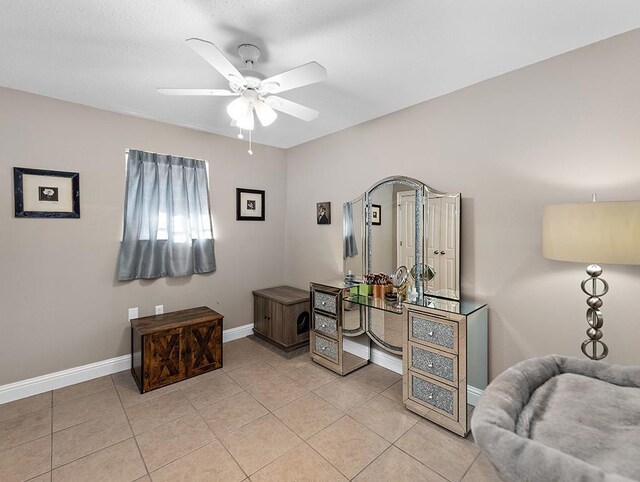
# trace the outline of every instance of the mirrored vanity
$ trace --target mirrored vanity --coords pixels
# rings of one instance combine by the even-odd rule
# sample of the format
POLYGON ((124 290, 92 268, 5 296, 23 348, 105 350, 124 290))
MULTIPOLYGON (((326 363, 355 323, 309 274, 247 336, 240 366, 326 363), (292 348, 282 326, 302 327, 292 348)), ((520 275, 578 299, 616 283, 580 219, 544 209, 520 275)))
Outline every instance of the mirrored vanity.
POLYGON ((382 350, 402 357, 403 397, 406 408, 462 436, 468 434, 467 387, 481 391, 487 386, 487 307, 485 303, 466 300, 460 297, 460 195, 436 191, 420 181, 406 177, 394 176, 380 181, 354 200, 343 204, 343 229, 344 279, 326 282, 313 282, 310 287, 311 319, 310 350, 313 361, 344 376, 367 364, 373 350, 382 350), (371 286, 364 281, 383 283, 396 273, 395 286, 371 286), (406 281, 401 280, 401 266, 406 267, 406 281))

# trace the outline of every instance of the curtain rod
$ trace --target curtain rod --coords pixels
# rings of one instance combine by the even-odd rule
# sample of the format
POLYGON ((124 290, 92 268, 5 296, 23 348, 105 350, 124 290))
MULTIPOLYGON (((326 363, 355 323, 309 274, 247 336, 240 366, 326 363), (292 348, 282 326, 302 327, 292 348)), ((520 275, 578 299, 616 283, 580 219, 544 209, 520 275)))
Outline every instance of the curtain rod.
POLYGON ((180 155, 162 153, 150 151, 142 149, 132 148, 126 148, 125 152, 128 156, 130 150, 136 150, 149 153, 151 154, 168 156, 175 157, 179 157, 191 159, 208 163, 209 161, 188 156, 178 156, 180 155))

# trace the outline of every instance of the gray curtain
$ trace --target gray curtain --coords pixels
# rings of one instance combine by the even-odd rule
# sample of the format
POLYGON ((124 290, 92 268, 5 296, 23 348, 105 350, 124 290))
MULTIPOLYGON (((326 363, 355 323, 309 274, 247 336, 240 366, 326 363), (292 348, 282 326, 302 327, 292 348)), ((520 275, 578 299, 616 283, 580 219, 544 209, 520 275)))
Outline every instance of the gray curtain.
POLYGON ((343 257, 353 257, 358 255, 357 244, 354 231, 353 220, 353 210, 351 202, 348 202, 343 205, 343 232, 344 236, 343 245, 343 257))
POLYGON ((208 188, 206 165, 204 161, 134 150, 128 152, 123 240, 121 244, 118 265, 118 280, 183 276, 199 273, 213 272, 216 268, 208 188))

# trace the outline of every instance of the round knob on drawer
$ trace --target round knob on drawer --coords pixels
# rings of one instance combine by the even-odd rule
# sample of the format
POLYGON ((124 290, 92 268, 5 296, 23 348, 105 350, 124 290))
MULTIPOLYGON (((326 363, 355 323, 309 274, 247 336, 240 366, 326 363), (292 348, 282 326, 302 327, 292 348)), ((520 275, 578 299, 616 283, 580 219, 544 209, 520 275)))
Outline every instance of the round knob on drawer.
POLYGON ((429 394, 428 397, 428 399, 433 399, 433 394, 429 394))
POLYGON ((326 328, 327 327, 326 323, 321 325, 322 328, 326 328))
POLYGON ((322 301, 321 304, 322 306, 326 305, 326 301, 322 301))
POLYGON ((323 351, 327 349, 327 348, 328 347, 324 346, 321 348, 323 351))
POLYGON ((428 336, 432 337, 433 335, 433 331, 429 331, 428 334, 428 336))
POLYGON ((433 364, 432 363, 428 363, 427 366, 429 368, 433 368, 433 364))

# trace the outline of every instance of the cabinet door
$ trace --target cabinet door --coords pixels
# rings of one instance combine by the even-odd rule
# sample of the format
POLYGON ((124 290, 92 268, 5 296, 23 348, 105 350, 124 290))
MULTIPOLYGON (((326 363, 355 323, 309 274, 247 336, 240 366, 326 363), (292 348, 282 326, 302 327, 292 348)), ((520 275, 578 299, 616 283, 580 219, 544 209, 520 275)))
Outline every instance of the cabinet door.
POLYGON ((194 376, 222 367, 222 351, 221 347, 222 337, 222 325, 219 321, 215 321, 191 326, 186 329, 188 336, 187 361, 188 371, 187 376, 194 376))
POLYGON ((178 381, 184 378, 186 373, 184 359, 185 349, 183 331, 182 327, 153 334, 145 335, 144 352, 144 365, 145 369, 144 384, 144 391, 155 389, 178 381))
POLYGON ((270 339, 277 341, 285 344, 283 332, 283 306, 280 304, 272 301, 266 300, 267 303, 265 311, 267 315, 268 325, 268 335, 270 339))
POLYGON ((269 300, 259 296, 254 296, 254 331, 264 335, 268 337, 268 330, 269 322, 268 317, 270 316, 269 309, 269 300))

